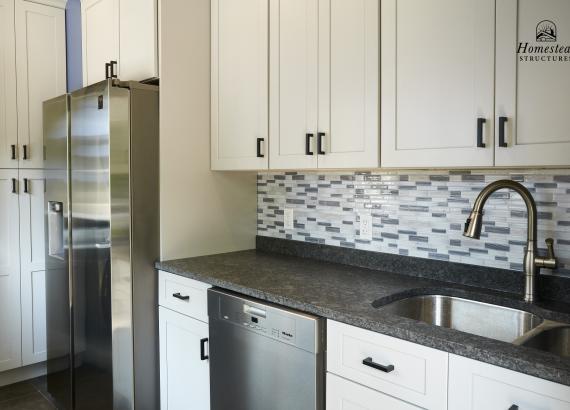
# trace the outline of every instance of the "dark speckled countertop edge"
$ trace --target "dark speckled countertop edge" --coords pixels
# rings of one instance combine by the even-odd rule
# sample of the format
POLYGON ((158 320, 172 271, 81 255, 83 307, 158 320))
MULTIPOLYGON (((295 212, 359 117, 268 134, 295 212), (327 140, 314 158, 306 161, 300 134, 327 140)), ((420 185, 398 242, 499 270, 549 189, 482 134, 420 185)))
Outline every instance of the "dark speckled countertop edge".
MULTIPOLYGON (((403 290, 395 293, 385 292, 383 303, 415 294, 439 292, 490 302, 500 300, 503 304, 519 307, 517 301, 509 299, 509 294, 483 290, 479 293, 463 285, 453 285, 428 279, 417 279, 421 284, 409 286, 410 278, 404 275, 397 275, 334 263, 314 261, 294 256, 287 256, 254 250, 171 261, 156 262, 156 268, 259 299, 408 341, 537 377, 570 386, 570 360, 537 350, 490 339, 387 314, 377 314, 372 319, 368 310, 360 313, 348 305, 343 306, 313 301, 305 294, 298 297, 294 290, 288 289, 289 293, 268 290, 266 286, 258 286, 254 276, 258 273, 273 284, 279 284, 278 280, 286 272, 290 265, 303 266, 310 265, 306 280, 310 282, 313 272, 321 267, 338 270, 340 274, 356 271, 362 277, 377 280, 382 275, 390 276, 392 283, 397 283, 400 276, 403 290), (250 272, 251 276, 246 278, 224 279, 220 273, 228 269, 237 272, 250 272)), ((570 321, 570 314, 550 312, 540 307, 534 307, 535 312, 551 319, 570 321)), ((350 280, 334 286, 350 287, 350 280)))

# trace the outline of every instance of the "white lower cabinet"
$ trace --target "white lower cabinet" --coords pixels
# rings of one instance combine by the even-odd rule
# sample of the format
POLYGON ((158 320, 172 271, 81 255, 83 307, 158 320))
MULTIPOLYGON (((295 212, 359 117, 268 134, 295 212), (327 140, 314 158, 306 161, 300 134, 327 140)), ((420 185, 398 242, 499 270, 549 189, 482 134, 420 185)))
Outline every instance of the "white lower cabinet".
POLYGON ((383 410, 387 409, 394 410, 418 410, 419 408, 392 397, 329 373, 327 373, 326 384, 327 382, 326 395, 326 410, 383 410))
POLYGON ((161 410, 210 410, 210 405, 208 343, 209 332, 207 318, 201 312, 207 312, 207 290, 210 286, 203 283, 161 271, 159 275, 159 327, 160 349, 160 384, 161 410))
POLYGON ((20 277, 19 254, 19 213, 17 187, 18 175, 18 170, 10 170, 0 169, 0 295, 0 372, 21 366, 21 331, 20 308, 20 277))
POLYGON ((334 321, 328 320, 327 325, 327 371, 393 397, 423 408, 442 410, 447 409, 447 391, 448 353, 334 321))
POLYGON ((22 362, 24 366, 43 361, 47 359, 46 332, 45 258, 44 201, 45 183, 43 170, 20 170, 20 193, 19 197, 20 215, 20 251, 21 291, 22 341, 22 362))
POLYGON ((470 359, 450 354, 449 365, 449 410, 570 410, 570 387, 548 381, 470 359))

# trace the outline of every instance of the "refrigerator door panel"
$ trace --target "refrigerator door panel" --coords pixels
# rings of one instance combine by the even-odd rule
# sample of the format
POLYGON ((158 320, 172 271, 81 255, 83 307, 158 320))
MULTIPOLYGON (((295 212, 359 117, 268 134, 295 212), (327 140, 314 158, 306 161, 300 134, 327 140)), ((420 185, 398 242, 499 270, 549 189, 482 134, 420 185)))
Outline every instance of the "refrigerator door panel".
POLYGON ((111 257, 110 242, 111 238, 110 221, 111 212, 110 195, 110 137, 109 82, 102 82, 72 93, 70 101, 71 123, 70 157, 71 165, 71 192, 72 214, 71 222, 72 236, 72 267, 74 312, 74 338, 75 402, 77 410, 113 408, 113 375, 111 297, 111 257))
POLYGON ((72 379, 71 370, 72 366, 71 345, 71 320, 72 300, 70 296, 69 246, 68 167, 68 134, 69 130, 68 113, 68 94, 48 101, 43 104, 46 190, 44 207, 46 223, 45 237, 46 253, 46 337, 48 357, 47 364, 47 389, 58 408, 67 409, 72 408, 72 379))
POLYGON ((114 409, 129 409, 134 408, 133 340, 133 299, 132 294, 133 282, 131 262, 131 243, 130 174, 131 165, 130 154, 131 125, 130 120, 130 90, 115 86, 109 89, 110 123, 110 188, 111 260, 111 298, 113 369, 113 381, 114 409))

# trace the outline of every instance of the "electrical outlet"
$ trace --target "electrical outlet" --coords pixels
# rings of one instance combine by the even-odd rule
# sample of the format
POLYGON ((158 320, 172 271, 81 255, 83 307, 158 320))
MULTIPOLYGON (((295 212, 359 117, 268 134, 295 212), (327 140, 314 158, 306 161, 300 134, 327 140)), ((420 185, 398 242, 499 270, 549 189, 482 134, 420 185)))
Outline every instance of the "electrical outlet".
POLYGON ((371 213, 361 213, 360 216, 360 238, 366 240, 372 240, 372 217, 371 213))
POLYGON ((292 208, 285 208, 284 211, 284 229, 289 230, 295 229, 294 228, 294 209, 292 208))

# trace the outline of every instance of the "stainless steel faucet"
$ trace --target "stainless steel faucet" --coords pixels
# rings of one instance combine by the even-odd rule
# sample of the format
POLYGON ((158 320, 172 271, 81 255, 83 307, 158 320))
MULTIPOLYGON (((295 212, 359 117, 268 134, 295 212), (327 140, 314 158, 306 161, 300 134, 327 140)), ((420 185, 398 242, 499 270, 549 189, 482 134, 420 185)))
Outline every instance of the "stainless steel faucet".
POLYGON ((479 239, 482 227, 483 209, 487 200, 491 194, 500 189, 504 188, 513 190, 520 194, 526 204, 528 217, 527 247, 524 258, 525 290, 524 300, 530 303, 536 301, 536 280, 541 268, 555 269, 557 266, 557 260, 554 253, 552 238, 545 239, 548 251, 548 257, 539 257, 537 250, 537 213, 536 204, 530 192, 520 183, 510 180, 500 180, 490 184, 483 189, 476 199, 471 213, 466 223, 463 235, 470 238, 479 239))

